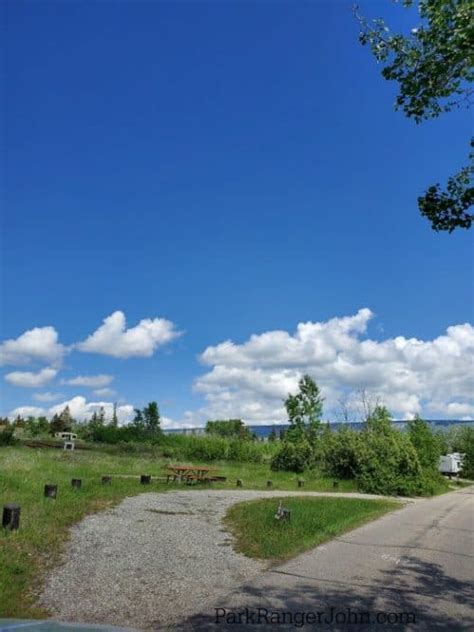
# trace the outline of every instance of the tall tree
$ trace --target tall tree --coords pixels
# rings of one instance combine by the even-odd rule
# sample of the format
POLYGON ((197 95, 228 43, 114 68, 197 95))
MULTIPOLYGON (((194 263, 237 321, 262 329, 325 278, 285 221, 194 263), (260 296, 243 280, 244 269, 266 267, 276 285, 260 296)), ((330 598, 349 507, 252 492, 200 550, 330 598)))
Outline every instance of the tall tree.
POLYGON ((299 389, 296 395, 289 394, 285 402, 285 406, 290 424, 286 438, 290 441, 299 441, 306 435, 310 441, 314 441, 317 436, 322 415, 323 405, 323 400, 316 382, 308 375, 304 375, 299 381, 298 387, 299 389))
POLYGON ((143 410, 143 419, 146 432, 151 436, 155 436, 161 433, 160 422, 160 416, 158 407, 157 403, 153 401, 148 404, 143 410))
POLYGON ((53 435, 58 432, 63 432, 69 430, 66 424, 65 417, 61 414, 55 413, 52 418, 50 424, 50 433, 53 435))
POLYGON ((59 416, 60 421, 63 426, 64 431, 71 430, 71 429, 74 423, 74 420, 71 414, 69 406, 67 405, 62 411, 59 416))
MULTIPOLYGON (((418 123, 463 106, 469 107, 474 99, 474 90, 471 86, 474 76, 474 25, 472 0, 403 0, 403 6, 409 8, 417 3, 420 22, 414 25, 409 34, 392 33, 383 19, 368 20, 358 13, 358 6, 353 9, 361 27, 359 38, 362 45, 369 45, 377 61, 383 63, 382 75, 385 79, 398 82, 399 90, 395 106, 418 123)), ((474 215, 468 211, 474 203, 474 189, 472 182, 474 171, 474 155, 471 151, 468 164, 448 179, 445 192, 438 183, 430 186, 424 194, 418 197, 418 204, 421 214, 429 220, 434 230, 451 232, 457 228, 471 228, 474 215)))
POLYGON ((118 427, 117 407, 117 403, 114 403, 113 407, 113 411, 111 423, 111 426, 116 427, 118 427))
POLYGON ((408 435, 412 444, 416 449, 421 466, 425 469, 432 470, 436 470, 437 468, 442 447, 437 435, 433 432, 427 423, 417 415, 414 419, 408 422, 408 435))

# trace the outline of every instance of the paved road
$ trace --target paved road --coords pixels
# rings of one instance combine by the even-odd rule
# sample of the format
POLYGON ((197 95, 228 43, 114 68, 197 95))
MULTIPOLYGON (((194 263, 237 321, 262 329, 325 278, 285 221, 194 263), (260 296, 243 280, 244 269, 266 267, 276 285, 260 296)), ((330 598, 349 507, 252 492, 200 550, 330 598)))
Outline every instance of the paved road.
POLYGON ((304 617, 304 629, 357 630, 474 630, 473 580, 474 576, 474 486, 435 498, 416 502, 259 575, 224 597, 219 597, 203 604, 201 613, 188 619, 175 629, 184 630, 237 630, 245 626, 256 630, 285 629, 298 629, 304 617), (216 609, 220 619, 216 626, 216 609), (257 608, 268 609, 260 611, 260 620, 257 608))

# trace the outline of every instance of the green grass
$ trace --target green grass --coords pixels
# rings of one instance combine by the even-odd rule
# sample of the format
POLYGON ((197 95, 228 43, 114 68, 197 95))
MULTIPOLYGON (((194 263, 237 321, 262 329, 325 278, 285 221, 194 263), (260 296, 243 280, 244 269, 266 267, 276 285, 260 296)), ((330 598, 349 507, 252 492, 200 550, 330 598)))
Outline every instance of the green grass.
POLYGON ((234 536, 236 550, 250 557, 278 561, 286 559, 318 545, 325 541, 400 507, 399 503, 389 500, 375 500, 323 497, 319 498, 281 497, 240 503, 230 508, 226 514, 225 523, 234 536), (274 519, 279 500, 283 501, 283 506, 291 511, 291 520, 283 522, 274 519))
POLYGON ((40 578, 46 570, 56 563, 68 536, 68 528, 87 514, 110 507, 127 496, 153 490, 163 490, 166 486, 155 483, 148 486, 141 486, 137 479, 115 479, 110 486, 101 485, 101 475, 113 473, 138 474, 143 473, 160 474, 160 464, 136 458, 112 458, 105 455, 86 453, 65 453, 59 450, 39 450, 11 448, 1 448, 0 453, 0 510, 5 503, 15 502, 21 505, 20 530, 11 532, 0 528, 0 617, 40 617, 45 613, 35 605, 35 592, 40 586, 40 578), (42 497, 45 483, 58 484, 58 496, 56 500, 42 497), (71 478, 81 478, 83 482, 80 490, 71 489, 71 478))
MULTIPOLYGON (((112 485, 103 486, 100 479, 103 474, 165 476, 167 464, 176 460, 148 456, 107 454, 99 451, 76 451, 69 453, 56 449, 36 449, 24 447, 2 447, 0 451, 0 512, 6 503, 17 503, 21 505, 21 525, 18 531, 11 532, 0 529, 0 617, 41 617, 46 614, 37 606, 35 598, 41 587, 41 579, 47 570, 56 564, 67 540, 69 527, 88 514, 113 506, 127 496, 153 491, 165 492, 171 489, 199 490, 202 486, 190 487, 153 482, 150 486, 141 486, 137 478, 114 478, 112 485), (43 488, 46 483, 59 485, 57 500, 43 498, 43 488), (71 489, 71 478, 82 478, 82 490, 71 489)), ((273 480, 273 490, 296 490, 299 475, 281 472, 271 472, 268 464, 232 463, 213 462, 210 466, 219 468, 219 474, 228 477, 227 483, 213 485, 218 489, 235 489, 237 477, 243 480, 245 489, 266 489, 267 480, 273 480)), ((333 491, 333 481, 314 473, 308 473, 303 476, 305 485, 302 491, 333 491)), ((355 487, 352 481, 340 481, 339 491, 354 491, 355 487)))

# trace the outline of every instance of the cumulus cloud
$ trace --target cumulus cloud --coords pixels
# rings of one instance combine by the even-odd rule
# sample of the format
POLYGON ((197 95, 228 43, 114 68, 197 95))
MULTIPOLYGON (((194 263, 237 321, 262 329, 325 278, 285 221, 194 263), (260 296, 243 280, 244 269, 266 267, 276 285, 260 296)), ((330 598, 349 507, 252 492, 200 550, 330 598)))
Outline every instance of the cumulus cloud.
POLYGON ((0 344, 0 364, 5 365, 24 365, 36 361, 44 361, 54 365, 58 365, 67 351, 66 347, 58 342, 58 334, 54 327, 48 326, 49 327, 34 328, 25 332, 16 339, 8 339, 0 344))
POLYGON ((105 319, 100 327, 84 341, 77 344, 76 348, 84 352, 99 353, 119 358, 140 357, 151 357, 157 348, 166 344, 180 336, 182 332, 177 331, 174 324, 170 321, 162 318, 148 319, 143 319, 134 327, 126 329, 126 321, 124 313, 120 311, 116 311, 105 319))
POLYGON ((42 393, 37 393, 33 394, 33 398, 37 401, 44 402, 50 402, 55 401, 59 399, 64 396, 60 393, 44 392, 42 393))
POLYGON ((116 393, 113 389, 107 388, 100 388, 93 391, 94 394, 101 397, 111 397, 115 395, 116 393))
MULTIPOLYGON (((51 407, 48 411, 49 416, 60 413, 68 405, 71 413, 74 418, 80 421, 89 419, 94 412, 98 412, 102 406, 104 408, 106 420, 112 420, 113 410, 114 403, 105 401, 89 402, 82 396, 76 396, 71 399, 51 407)), ((134 415, 134 406, 127 404, 122 404, 117 407, 117 416, 119 424, 125 424, 132 420, 134 415)))
POLYGON ((7 382, 16 386, 31 388, 41 388, 51 381, 57 374, 57 370, 50 368, 45 368, 37 372, 21 371, 16 371, 8 373, 4 377, 7 382))
MULTIPOLYGON (((14 409, 8 415, 10 419, 14 419, 17 415, 26 416, 31 415, 38 416, 43 415, 51 418, 55 413, 60 414, 63 409, 68 405, 72 416, 79 421, 89 420, 93 412, 97 412, 103 407, 107 421, 112 419, 114 403, 106 401, 88 402, 84 396, 76 396, 68 400, 62 402, 49 408, 45 408, 26 406, 21 406, 14 409)), ((128 423, 133 419, 134 413, 134 406, 127 404, 122 404, 117 407, 117 417, 120 425, 128 423)))
POLYGON ((206 405, 201 412, 208 417, 240 417, 250 423, 266 423, 287 420, 282 402, 290 392, 296 392, 299 378, 305 373, 309 374, 317 381, 325 398, 325 413, 332 417, 342 395, 362 388, 378 395, 396 417, 408 418, 417 413, 440 417, 471 414, 474 409, 472 395, 474 391, 474 328, 468 324, 459 324, 448 328, 445 334, 427 341, 399 336, 379 341, 367 337, 367 327, 374 314, 366 308, 358 311, 356 315, 319 322, 299 323, 294 333, 276 330, 252 336, 240 345, 229 340, 208 348, 201 354, 200 361, 210 369, 195 381, 194 389, 206 397, 206 405))
POLYGON ((60 381, 62 384, 66 384, 70 385, 90 387, 93 388, 97 388, 109 386, 112 382, 114 378, 113 376, 104 374, 99 374, 101 375, 83 376, 81 375, 74 378, 69 379, 60 381))
POLYGON ((23 418, 26 418, 30 416, 37 417, 45 415, 45 409, 40 407, 30 406, 21 406, 16 408, 10 412, 9 417, 12 420, 19 416, 23 418))

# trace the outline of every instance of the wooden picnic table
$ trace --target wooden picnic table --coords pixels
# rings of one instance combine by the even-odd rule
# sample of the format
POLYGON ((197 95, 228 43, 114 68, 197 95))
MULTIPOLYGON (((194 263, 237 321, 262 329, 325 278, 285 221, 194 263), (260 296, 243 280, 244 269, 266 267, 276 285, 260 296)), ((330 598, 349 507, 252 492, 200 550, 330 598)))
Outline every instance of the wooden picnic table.
POLYGON ((202 481, 209 480, 209 473, 212 472, 218 471, 218 469, 205 466, 185 465, 170 465, 166 468, 172 472, 171 476, 175 480, 193 480, 202 481))

